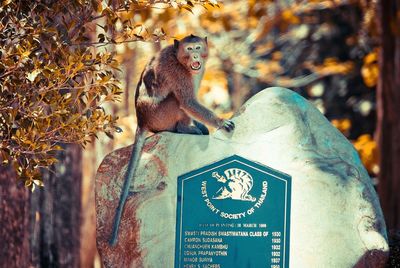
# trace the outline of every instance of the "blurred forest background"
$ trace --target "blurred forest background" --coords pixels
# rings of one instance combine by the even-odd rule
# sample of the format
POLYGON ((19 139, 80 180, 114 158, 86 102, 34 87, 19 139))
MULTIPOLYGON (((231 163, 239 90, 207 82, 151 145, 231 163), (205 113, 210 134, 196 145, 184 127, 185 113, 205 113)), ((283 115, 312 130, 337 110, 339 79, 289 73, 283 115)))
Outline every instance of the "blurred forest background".
POLYGON ((269 86, 281 86, 290 88, 308 99, 353 143, 376 186, 385 216, 392 247, 389 267, 399 267, 400 215, 400 2, 396 0, 284 0, 200 1, 170 0, 166 1, 100 0, 38 0, 34 1, 2 0, 0 8, 0 180, 0 266, 15 267, 101 267, 95 241, 94 180, 96 170, 104 156, 113 150, 132 144, 135 126, 134 91, 141 72, 152 55, 178 38, 191 34, 208 37, 210 50, 206 71, 198 97, 201 102, 222 116, 229 117, 250 97, 269 86))

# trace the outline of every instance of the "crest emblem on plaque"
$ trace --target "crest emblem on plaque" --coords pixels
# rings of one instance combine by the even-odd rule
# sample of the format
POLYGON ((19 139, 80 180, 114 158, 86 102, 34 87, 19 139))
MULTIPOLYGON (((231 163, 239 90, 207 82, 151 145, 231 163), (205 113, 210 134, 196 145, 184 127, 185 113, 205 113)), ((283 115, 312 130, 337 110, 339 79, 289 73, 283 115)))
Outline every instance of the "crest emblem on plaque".
POLYGON ((247 172, 241 169, 237 168, 232 168, 224 170, 224 175, 221 175, 217 172, 213 172, 212 175, 217 181, 224 185, 214 194, 213 199, 223 199, 230 198, 236 200, 256 202, 256 198, 249 194, 253 186, 253 179, 251 175, 247 172))
POLYGON ((203 200, 203 205, 209 209, 212 212, 223 218, 238 219, 251 215, 262 207, 267 197, 268 186, 268 182, 261 177, 255 182, 253 177, 254 171, 251 169, 246 170, 243 168, 226 166, 228 167, 221 167, 210 172, 208 176, 201 180, 201 196, 203 200))
POLYGON ((175 258, 175 268, 196 268, 210 267, 229 268, 233 267, 244 268, 256 268, 260 267, 279 268, 287 268, 289 264, 291 176, 259 163, 234 155, 184 174, 178 177, 175 258))

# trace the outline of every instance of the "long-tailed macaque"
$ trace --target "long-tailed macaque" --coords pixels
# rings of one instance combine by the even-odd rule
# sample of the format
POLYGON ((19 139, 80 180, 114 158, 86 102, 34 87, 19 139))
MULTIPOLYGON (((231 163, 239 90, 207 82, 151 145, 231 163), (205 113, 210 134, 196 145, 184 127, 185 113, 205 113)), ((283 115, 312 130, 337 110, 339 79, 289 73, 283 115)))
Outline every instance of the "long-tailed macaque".
POLYGON ((218 117, 212 112, 200 104, 195 98, 195 94, 198 90, 205 71, 205 65, 208 55, 207 38, 190 35, 179 41, 175 40, 174 44, 161 50, 157 56, 153 57, 143 71, 136 89, 135 103, 137 120, 138 124, 135 139, 122 190, 114 221, 110 245, 116 245, 119 225, 125 202, 128 196, 130 185, 138 163, 144 143, 147 131, 155 132, 168 131, 179 133, 198 134, 208 134, 208 130, 202 123, 218 128, 222 128, 229 132, 233 130, 235 126, 231 120, 225 120, 218 117))

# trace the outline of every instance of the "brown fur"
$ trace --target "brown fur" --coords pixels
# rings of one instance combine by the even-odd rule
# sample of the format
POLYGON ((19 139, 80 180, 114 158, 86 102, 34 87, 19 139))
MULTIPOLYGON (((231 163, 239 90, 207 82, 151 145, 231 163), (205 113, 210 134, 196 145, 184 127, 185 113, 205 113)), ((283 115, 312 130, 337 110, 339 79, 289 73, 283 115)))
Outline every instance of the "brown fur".
POLYGON ((198 89, 204 73, 205 63, 208 56, 208 49, 207 40, 196 36, 190 35, 179 41, 175 41, 174 45, 162 49, 158 55, 152 58, 142 73, 136 91, 135 101, 138 125, 131 157, 128 166, 113 224, 110 245, 114 246, 117 242, 119 225, 125 202, 128 197, 130 185, 136 169, 144 143, 145 136, 147 131, 156 132, 167 131, 192 134, 208 134, 208 129, 202 124, 191 119, 193 118, 204 123, 217 128, 223 128, 227 131, 231 131, 235 128, 233 121, 220 119, 212 112, 200 104, 195 97, 195 93, 198 89))
POLYGON ((200 81, 204 73, 204 68, 208 53, 208 48, 205 39, 194 36, 189 36, 173 46, 169 46, 160 51, 158 55, 151 60, 144 70, 136 91, 136 107, 138 123, 139 127, 155 132, 165 131, 180 132, 196 134, 202 134, 197 127, 191 125, 192 118, 216 128, 222 127, 229 131, 235 127, 231 121, 218 118, 215 114, 200 104, 195 97, 195 84, 196 79, 200 81), (188 44, 193 45, 193 49, 197 45, 201 45, 202 49, 198 51, 194 51, 186 53, 183 48, 188 44), (190 70, 190 64, 195 61, 200 62, 201 66, 200 71, 190 70))

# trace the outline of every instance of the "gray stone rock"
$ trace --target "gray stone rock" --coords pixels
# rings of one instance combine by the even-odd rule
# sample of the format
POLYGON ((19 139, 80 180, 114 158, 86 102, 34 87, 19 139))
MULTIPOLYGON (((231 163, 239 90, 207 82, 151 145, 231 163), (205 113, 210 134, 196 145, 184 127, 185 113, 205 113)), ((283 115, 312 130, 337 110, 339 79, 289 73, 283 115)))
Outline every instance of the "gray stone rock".
POLYGON ((233 118, 236 125, 235 132, 229 133, 219 130, 209 136, 200 136, 165 133, 158 134, 148 138, 132 189, 135 194, 130 197, 126 205, 121 225, 118 245, 111 249, 107 244, 110 235, 112 221, 120 193, 122 182, 131 150, 130 146, 113 152, 105 158, 99 168, 96 181, 97 240, 99 252, 106 267, 173 267, 174 259, 177 177, 180 175, 235 154, 279 170, 292 176, 290 267, 383 267, 387 258, 388 248, 385 225, 377 196, 368 175, 351 143, 315 108, 301 96, 287 89, 274 87, 265 89, 247 101, 233 118))

